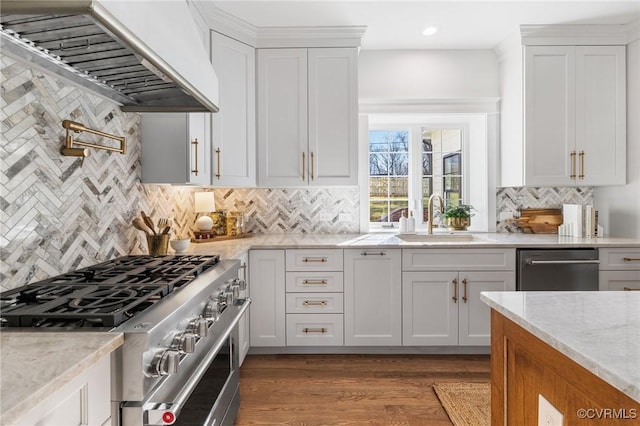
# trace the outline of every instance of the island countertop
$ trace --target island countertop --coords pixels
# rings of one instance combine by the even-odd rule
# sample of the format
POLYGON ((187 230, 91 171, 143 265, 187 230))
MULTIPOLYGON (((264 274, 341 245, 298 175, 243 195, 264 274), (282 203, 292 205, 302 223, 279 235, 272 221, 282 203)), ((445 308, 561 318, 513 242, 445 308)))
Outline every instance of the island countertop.
POLYGON ((636 401, 640 402, 640 293, 634 292, 481 292, 481 299, 493 309, 529 332, 636 401))
POLYGON ((0 400, 0 424, 14 424, 18 418, 86 370, 95 365, 99 360, 108 355, 124 343, 123 333, 77 332, 27 332, 18 330, 0 332, 1 375, 0 380, 1 395, 0 400))

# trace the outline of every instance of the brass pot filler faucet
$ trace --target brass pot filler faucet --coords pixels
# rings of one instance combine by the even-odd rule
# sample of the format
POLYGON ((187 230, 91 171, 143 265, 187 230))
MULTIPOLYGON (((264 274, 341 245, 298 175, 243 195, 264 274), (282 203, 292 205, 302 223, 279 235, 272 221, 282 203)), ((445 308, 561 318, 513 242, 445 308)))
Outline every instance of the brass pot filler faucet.
POLYGON ((123 154, 126 152, 126 138, 106 133, 101 131, 88 128, 82 124, 68 120, 63 120, 62 125, 66 130, 65 144, 61 149, 61 154, 65 156, 71 156, 82 157, 81 168, 85 158, 90 154, 88 148, 79 148, 73 147, 74 144, 80 146, 116 152, 123 154), (103 137, 112 139, 120 142, 120 148, 94 144, 80 141, 74 140, 70 130, 76 133, 85 132, 95 134, 103 137))

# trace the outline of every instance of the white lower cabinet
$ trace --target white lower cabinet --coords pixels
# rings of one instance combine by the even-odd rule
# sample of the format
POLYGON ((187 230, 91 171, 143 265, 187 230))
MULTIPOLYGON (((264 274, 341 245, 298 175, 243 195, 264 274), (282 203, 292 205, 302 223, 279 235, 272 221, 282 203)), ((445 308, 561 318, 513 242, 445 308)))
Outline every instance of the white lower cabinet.
POLYGON ((250 326, 250 347, 272 347, 285 346, 286 342, 285 309, 285 250, 251 250, 249 254, 249 279, 251 283, 250 294, 252 301, 249 318, 250 326))
POLYGON ((397 249, 368 250, 358 249, 344 249, 344 300, 345 304, 344 308, 345 346, 365 346, 394 345, 398 346, 402 344, 402 315, 401 250, 397 249))
POLYGON ((640 248, 601 248, 599 251, 600 264, 599 279, 599 289, 602 291, 640 291, 640 248))
POLYGON ((53 426, 66 425, 78 425, 101 426, 111 424, 111 364, 110 355, 106 355, 95 365, 65 385, 59 390, 48 397, 18 420, 15 424, 24 425, 53 426))
POLYGON ((455 250, 412 250, 403 250, 402 297, 402 345, 407 346, 490 346, 490 308, 480 300, 480 291, 515 291, 515 263, 513 250, 455 250), (495 259, 493 268, 505 270, 487 271, 457 270, 443 271, 439 268, 456 266, 460 269, 475 268, 478 258, 488 257, 495 259), (428 262, 428 266, 423 266, 427 259, 443 261, 436 264, 428 262))
MULTIPOLYGON (((240 319, 238 323, 240 356, 240 364, 241 366, 250 348, 250 322, 249 318, 250 314, 247 310, 244 315, 240 319)), ((247 286, 245 290, 241 290, 239 295, 241 298, 245 298, 249 296, 249 287, 248 264, 248 254, 244 254, 239 258, 241 266, 240 265, 239 279, 245 280, 247 286)))

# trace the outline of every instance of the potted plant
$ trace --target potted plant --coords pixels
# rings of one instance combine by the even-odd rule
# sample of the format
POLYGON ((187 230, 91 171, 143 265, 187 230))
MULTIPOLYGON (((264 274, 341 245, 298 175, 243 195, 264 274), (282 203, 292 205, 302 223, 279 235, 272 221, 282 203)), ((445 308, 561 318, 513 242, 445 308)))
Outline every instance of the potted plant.
POLYGON ((446 220, 446 225, 448 229, 453 230, 466 230, 470 223, 470 219, 473 215, 471 212, 473 206, 466 204, 460 204, 458 205, 448 205, 445 210, 444 216, 446 220))

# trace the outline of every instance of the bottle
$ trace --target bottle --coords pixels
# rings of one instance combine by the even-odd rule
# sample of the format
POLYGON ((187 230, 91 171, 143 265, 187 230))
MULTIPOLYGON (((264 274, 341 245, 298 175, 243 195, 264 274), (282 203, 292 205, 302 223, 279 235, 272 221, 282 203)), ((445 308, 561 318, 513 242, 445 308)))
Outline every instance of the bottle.
POLYGON ((416 232, 415 231, 415 219, 413 210, 411 210, 409 214, 409 218, 407 220, 407 232, 412 233, 416 232))
POLYGON ((407 219, 405 211, 403 211, 402 214, 401 218, 400 216, 399 223, 400 233, 406 233, 407 231, 407 219))

